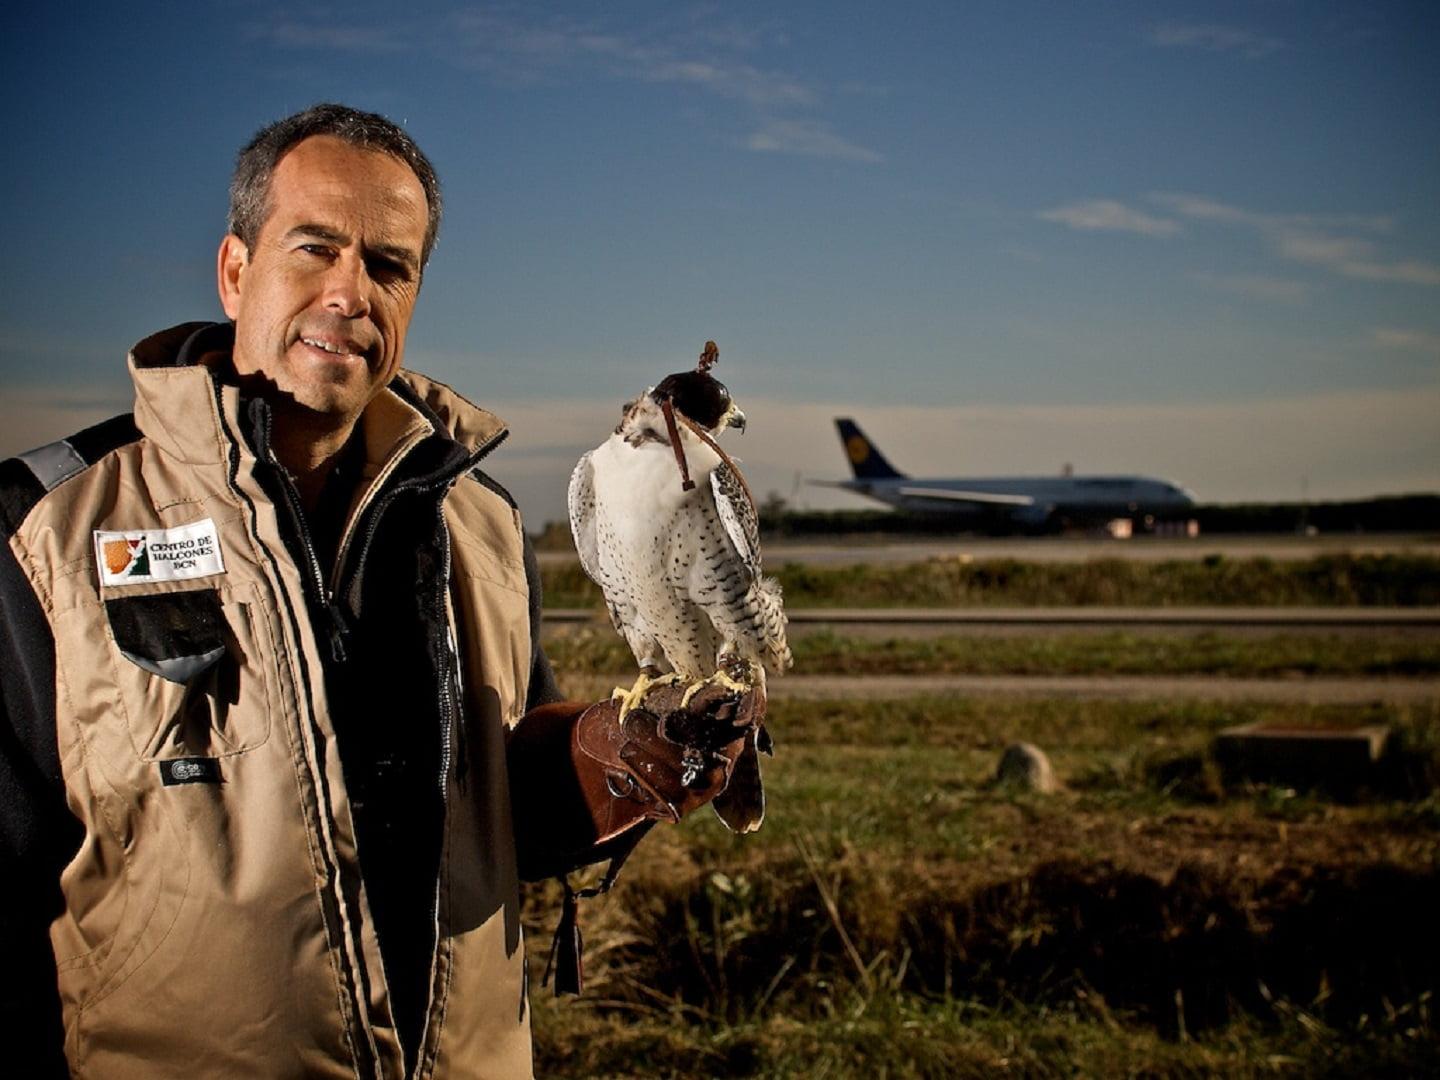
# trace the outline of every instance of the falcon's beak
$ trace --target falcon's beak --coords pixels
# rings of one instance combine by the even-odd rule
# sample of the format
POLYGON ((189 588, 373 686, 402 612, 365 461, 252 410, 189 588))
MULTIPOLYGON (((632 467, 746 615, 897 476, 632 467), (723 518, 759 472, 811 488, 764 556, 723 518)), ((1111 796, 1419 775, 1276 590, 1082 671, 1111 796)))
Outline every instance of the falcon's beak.
POLYGON ((731 413, 726 426, 736 428, 743 433, 747 423, 745 415, 742 411, 737 408, 731 413))

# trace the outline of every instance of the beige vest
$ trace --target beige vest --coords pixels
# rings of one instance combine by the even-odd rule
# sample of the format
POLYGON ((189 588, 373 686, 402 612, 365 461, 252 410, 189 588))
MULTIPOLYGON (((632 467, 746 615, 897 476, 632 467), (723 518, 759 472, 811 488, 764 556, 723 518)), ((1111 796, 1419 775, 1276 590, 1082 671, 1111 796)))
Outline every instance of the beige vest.
MULTIPOLYGON (((141 437, 59 485, 37 504, 10 542, 54 629, 58 743, 69 805, 86 830, 83 845, 61 876, 66 909, 52 926, 71 1071, 82 1077, 400 1077, 404 1068, 356 851, 355 833, 301 579, 281 540, 275 509, 252 476, 253 456, 239 432, 238 391, 216 385, 205 367, 145 367, 146 353, 174 351, 179 341, 157 334, 131 356, 141 437), (108 599, 208 589, 218 601, 225 653, 205 687, 173 681, 137 664, 117 646, 105 605, 108 599), (170 557, 173 579, 130 582, 100 570, 106 557, 124 574, 124 550, 97 546, 95 533, 152 530, 151 544, 211 521, 224 571, 198 576, 170 557), (182 759, 213 759, 220 782, 174 782, 182 759)), ((431 1000, 417 1076, 507 1078, 531 1076, 530 1036, 503 737, 524 709, 531 649, 519 516, 502 498, 467 477, 452 487, 443 509, 451 540, 451 603, 475 762, 461 789, 450 769, 431 1000)), ((433 429, 423 416, 387 389, 364 417, 371 493, 403 455, 433 429)), ((463 445, 479 447, 502 436, 501 423, 437 383, 402 374, 463 445)))

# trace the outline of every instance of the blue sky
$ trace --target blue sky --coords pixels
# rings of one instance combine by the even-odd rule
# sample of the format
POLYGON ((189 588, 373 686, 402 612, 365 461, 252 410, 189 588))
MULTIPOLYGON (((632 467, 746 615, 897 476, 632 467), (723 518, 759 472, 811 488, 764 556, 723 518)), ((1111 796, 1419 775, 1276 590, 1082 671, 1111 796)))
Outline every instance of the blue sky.
POLYGON ((622 399, 691 362, 707 337, 721 344, 721 374, 753 420, 736 445, 754 485, 814 506, 861 504, 797 481, 842 475, 831 416, 854 414, 901 467, 934 474, 1125 471, 1165 474, 1213 500, 1346 497, 1440 488, 1440 9, 1435 3, 980 3, 278 4, 9 5, 1 17, 7 243, 0 250, 0 452, 15 452, 128 406, 122 354, 137 337, 181 320, 219 316, 212 274, 234 150, 261 124, 319 100, 340 100, 402 120, 436 162, 446 191, 446 218, 412 328, 407 360, 509 418, 515 435, 493 465, 535 521, 561 516, 569 465, 603 437, 622 399))

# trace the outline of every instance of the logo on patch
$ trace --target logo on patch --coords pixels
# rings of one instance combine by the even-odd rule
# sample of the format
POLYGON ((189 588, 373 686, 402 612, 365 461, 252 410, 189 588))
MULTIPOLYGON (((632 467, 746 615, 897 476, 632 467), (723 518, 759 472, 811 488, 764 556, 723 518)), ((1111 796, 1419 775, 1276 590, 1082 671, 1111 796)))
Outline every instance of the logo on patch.
POLYGON ((200 578, 225 573, 217 529, 213 521, 208 518, 188 525, 165 529, 114 531, 94 531, 95 549, 101 586, 112 586, 200 578))
POLYGON ((142 537, 134 540, 125 539, 106 541, 102 548, 105 567, 108 573, 115 576, 144 576, 150 573, 149 562, 145 539, 142 537))

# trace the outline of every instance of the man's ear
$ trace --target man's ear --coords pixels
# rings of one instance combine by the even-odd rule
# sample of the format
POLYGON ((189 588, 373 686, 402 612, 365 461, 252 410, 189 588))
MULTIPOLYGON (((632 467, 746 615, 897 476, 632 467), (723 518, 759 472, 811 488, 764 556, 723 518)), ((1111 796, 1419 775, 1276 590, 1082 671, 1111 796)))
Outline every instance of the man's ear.
POLYGON ((242 279, 248 263, 248 247, 239 237, 232 233, 225 236, 220 245, 217 258, 217 283, 220 302, 227 317, 234 320, 237 316, 242 286, 242 279))

